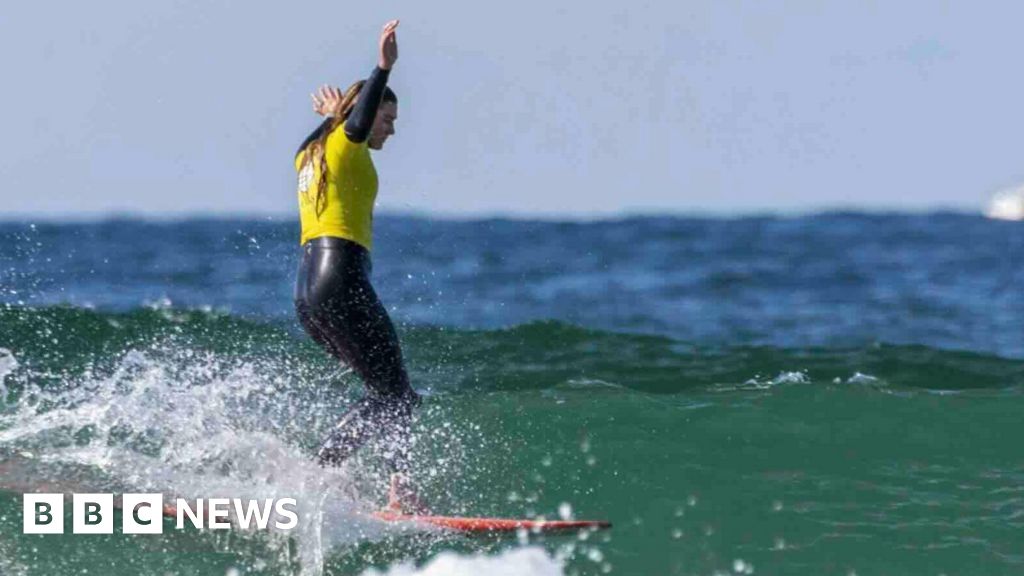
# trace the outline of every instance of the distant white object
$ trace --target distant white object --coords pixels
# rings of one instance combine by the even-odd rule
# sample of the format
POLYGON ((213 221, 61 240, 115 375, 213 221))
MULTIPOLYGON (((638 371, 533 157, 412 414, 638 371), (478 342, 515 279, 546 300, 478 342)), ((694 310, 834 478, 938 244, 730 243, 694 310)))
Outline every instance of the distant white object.
POLYGON ((984 214, 988 217, 994 219, 1018 221, 1024 221, 1024 186, 1000 192, 994 195, 990 202, 984 214))

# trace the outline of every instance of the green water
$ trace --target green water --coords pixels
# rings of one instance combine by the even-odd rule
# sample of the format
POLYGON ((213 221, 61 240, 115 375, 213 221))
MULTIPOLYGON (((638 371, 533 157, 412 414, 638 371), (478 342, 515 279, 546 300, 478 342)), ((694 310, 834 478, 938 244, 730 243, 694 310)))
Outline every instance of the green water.
MULTIPOLYGON (((1016 574, 1024 572, 1024 418, 1024 397, 1018 363, 988 356, 918 347, 875 346, 845 350, 751 348, 700 349, 664 338, 583 330, 556 323, 538 323, 500 331, 454 331, 424 328, 404 332, 414 375, 428 394, 420 419, 417 475, 423 494, 440 513, 611 520, 612 530, 576 535, 453 536, 435 533, 349 530, 351 515, 325 520, 323 539, 262 533, 178 531, 168 523, 162 536, 21 535, 21 498, 9 475, 0 497, 0 574, 299 574, 358 574, 373 566, 385 571, 402 562, 424 563, 446 549, 469 556, 492 555, 531 544, 544 548, 570 574, 1016 574)), ((7 310, 0 331, 18 365, 5 374, 8 398, 0 424, 0 458, 11 460, 32 452, 34 481, 81 483, 103 477, 129 488, 179 485, 226 477, 241 486, 254 486, 270 477, 285 490, 317 470, 301 465, 337 413, 359 391, 307 343, 278 327, 215 314, 142 311, 119 315, 60 308, 43 311, 7 310), (192 435, 174 410, 195 400, 207 435, 192 435), (66 419, 35 431, 42 415, 63 411, 66 419), (54 327, 46 334, 28 325, 54 327), (239 454, 254 457, 238 465, 239 454)), ((370 453, 345 470, 365 507, 383 502, 378 463, 370 453)), ((299 494, 310 499, 318 493, 306 487, 299 494)))

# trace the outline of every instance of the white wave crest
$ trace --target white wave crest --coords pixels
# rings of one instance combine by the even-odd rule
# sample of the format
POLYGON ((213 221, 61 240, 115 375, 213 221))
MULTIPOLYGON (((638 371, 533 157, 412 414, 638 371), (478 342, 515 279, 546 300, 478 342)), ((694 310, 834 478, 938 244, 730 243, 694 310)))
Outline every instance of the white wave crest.
MULTIPOLYGON (((166 344, 124 353, 113 368, 99 375, 89 372, 44 386, 29 386, 12 408, 0 415, 0 452, 22 456, 0 464, 21 467, 18 477, 59 487, 61 491, 162 492, 166 502, 180 498, 296 499, 300 523, 296 529, 256 540, 264 543, 264 556, 290 566, 296 559, 288 541, 296 541, 302 574, 322 574, 325 555, 332 549, 385 538, 395 531, 365 513, 380 506, 378 484, 368 495, 356 465, 325 470, 311 459, 311 446, 345 408, 346 398, 337 389, 300 372, 302 368, 287 361, 269 359, 264 362, 231 358, 166 344)), ((12 356, 0 356, 0 373, 5 375, 16 366, 12 356)), ((15 476, 9 473, 2 479, 7 489, 15 476)))
POLYGON ((442 552, 419 569, 411 564, 402 564, 392 567, 385 573, 372 568, 363 572, 363 576, 475 576, 481 574, 492 576, 560 576, 564 573, 562 563, 555 558, 548 556, 543 549, 536 547, 528 547, 508 550, 494 556, 481 554, 471 555, 460 555, 453 552, 442 552))

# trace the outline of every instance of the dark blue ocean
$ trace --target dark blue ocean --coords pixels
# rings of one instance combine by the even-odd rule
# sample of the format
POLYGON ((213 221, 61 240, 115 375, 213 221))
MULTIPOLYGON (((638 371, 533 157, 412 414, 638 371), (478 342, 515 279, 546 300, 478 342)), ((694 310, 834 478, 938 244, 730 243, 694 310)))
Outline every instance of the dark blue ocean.
MULTIPOLYGON (((912 344, 1020 357, 1024 354, 1024 226, 961 214, 871 215, 841 213, 802 217, 718 219, 637 217, 593 222, 540 222, 513 220, 455 221, 378 216, 373 281, 398 323, 492 329, 548 319, 601 330, 657 334, 696 345, 859 346, 873 343, 912 344)), ((88 224, 12 223, 0 225, 3 302, 34 307, 61 305, 121 311, 165 304, 188 309, 208 308, 247 317, 286 322, 292 318, 291 293, 298 252, 296 222, 212 219, 161 223, 122 219, 88 224)))
POLYGON ((107 574, 478 574, 1023 574, 1024 563, 1024 225, 957 213, 899 214, 830 213, 793 217, 628 217, 598 221, 456 220, 384 215, 375 222, 373 283, 399 329, 415 386, 427 396, 420 420, 419 484, 439 512, 479 515, 608 518, 616 525, 610 531, 576 535, 469 538, 363 524, 353 509, 380 506, 379 463, 371 453, 339 471, 322 471, 307 462, 319 439, 362 387, 304 337, 293 315, 292 290, 299 255, 297 222, 287 219, 106 220, 86 223, 0 222, 0 574, 102 573, 107 574), (75 487, 105 485, 199 495, 221 487, 248 493, 292 490, 309 501, 302 531, 289 535, 224 535, 173 530, 144 544, 123 536, 33 538, 20 533, 20 492, 44 480, 75 487))

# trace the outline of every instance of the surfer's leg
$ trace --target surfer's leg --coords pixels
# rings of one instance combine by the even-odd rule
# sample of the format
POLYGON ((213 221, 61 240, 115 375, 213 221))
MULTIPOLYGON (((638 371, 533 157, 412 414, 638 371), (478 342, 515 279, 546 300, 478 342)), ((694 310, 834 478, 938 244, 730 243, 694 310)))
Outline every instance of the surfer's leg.
POLYGON ((379 437, 384 443, 383 451, 388 469, 393 472, 406 472, 409 466, 412 409, 420 403, 420 398, 411 387, 404 365, 397 334, 385 310, 368 281, 351 282, 343 291, 341 302, 332 302, 324 315, 317 317, 325 326, 325 331, 333 346, 349 359, 348 363, 367 385, 367 396, 348 411, 334 429, 317 456, 323 463, 337 464, 372 437, 379 437))
POLYGON ((338 358, 339 353, 321 328, 315 322, 310 312, 309 307, 304 301, 297 300, 295 303, 296 312, 299 320, 306 333, 319 345, 330 354, 338 358))
POLYGON ((336 356, 337 352, 333 348, 333 346, 322 330, 315 322, 313 318, 313 306, 310 302, 310 279, 316 272, 313 260, 313 246, 303 246, 303 253, 298 270, 294 295, 294 305, 299 322, 305 331, 312 339, 329 353, 336 356))
POLYGON ((307 332, 330 353, 359 374, 367 388, 367 396, 347 411, 318 453, 318 459, 325 464, 338 464, 372 437, 381 437, 385 444, 384 451, 388 466, 393 471, 408 470, 410 429, 412 410, 421 401, 410 385, 396 331, 369 280, 370 263, 368 252, 358 244, 333 238, 328 248, 321 245, 322 239, 306 245, 296 287, 296 308, 299 318, 307 332))
POLYGON ((351 406, 331 431, 317 453, 317 461, 323 465, 339 465, 353 454, 372 437, 383 437, 387 441, 383 451, 386 464, 390 472, 404 472, 408 470, 408 451, 404 440, 409 436, 412 419, 412 405, 408 403, 400 404, 393 402, 384 401, 373 395, 368 395, 351 406))
POLYGON ((357 278, 361 273, 362 266, 359 258, 353 258, 346 250, 315 245, 315 240, 303 246, 303 254, 297 275, 294 300, 297 316, 306 333, 318 344, 343 364, 351 368, 357 362, 347 346, 340 345, 340 337, 344 333, 334 321, 340 314, 339 309, 345 307, 344 299, 338 297, 350 277, 357 278))

